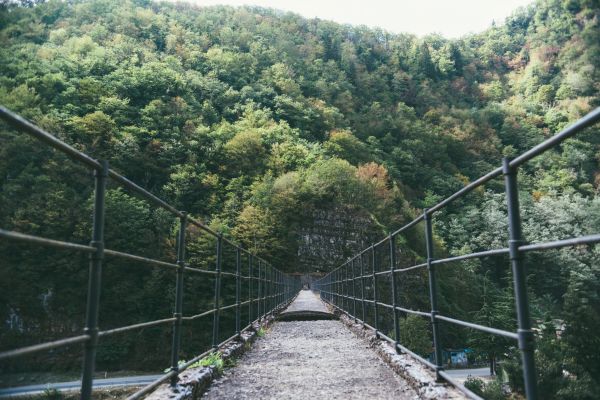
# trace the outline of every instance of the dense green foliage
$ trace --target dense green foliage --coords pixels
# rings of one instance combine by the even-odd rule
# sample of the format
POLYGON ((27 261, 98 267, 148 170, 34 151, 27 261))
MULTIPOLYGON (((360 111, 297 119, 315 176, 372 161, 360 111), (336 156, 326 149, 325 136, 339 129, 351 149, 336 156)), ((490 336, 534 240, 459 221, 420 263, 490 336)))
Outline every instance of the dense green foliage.
MULTIPOLYGON (((349 244, 350 254, 500 164, 500 159, 526 150, 600 105, 600 7, 596 0, 541 0, 484 32, 452 41, 433 34, 424 38, 338 24, 265 9, 217 7, 205 8, 143 0, 99 0, 91 1, 51 1, 31 7, 0 6, 0 102, 96 158, 108 159, 115 170, 240 242, 286 271, 297 271, 300 236, 317 211, 345 213, 370 220, 369 236, 349 244)), ((599 384, 600 272, 597 247, 530 255, 527 260, 535 322, 540 325, 538 360, 551 367, 539 369, 547 398, 597 399, 592 387, 599 384), (559 326, 560 340, 548 324, 559 326)), ((0 228, 84 243, 89 239, 92 184, 88 174, 68 159, 3 126, 0 132, 0 228)), ((0 242, 0 313, 4 322, 0 336, 5 347, 70 335, 81 327, 86 257, 0 242)), ((526 238, 533 242, 597 233, 600 226, 600 136, 596 127, 528 164, 520 175, 526 238)), ((508 261, 501 257, 467 262, 442 269, 442 313, 506 329, 515 328, 508 261)), ((506 246, 507 226, 501 181, 494 182, 436 215, 435 225, 437 253, 454 255, 506 246)), ((169 272, 109 260, 104 277, 102 324, 107 327, 167 316, 171 311, 173 277, 169 272)), ((107 247, 173 261, 175 223, 168 215, 112 185, 107 194, 107 247)), ((112 342, 99 355, 100 364, 114 369, 144 357, 163 367, 168 331, 157 331, 112 342)), ((487 358, 503 360, 513 390, 521 390, 513 351, 505 341, 444 325, 445 347, 471 346, 487 358)), ((401 302, 408 307, 427 309, 426 275, 416 274, 402 280, 401 302)), ((192 230, 189 251, 190 264, 207 269, 213 261, 214 242, 192 230)), ((422 231, 404 237, 401 263, 410 264, 423 258, 422 231)), ((186 295, 196 295, 194 312, 209 302, 209 283, 189 279, 186 295)), ((417 333, 427 329, 406 319, 402 326, 417 333)), ((183 343, 202 343, 192 328, 183 343)), ((416 341, 417 352, 426 352, 427 343, 416 341)))

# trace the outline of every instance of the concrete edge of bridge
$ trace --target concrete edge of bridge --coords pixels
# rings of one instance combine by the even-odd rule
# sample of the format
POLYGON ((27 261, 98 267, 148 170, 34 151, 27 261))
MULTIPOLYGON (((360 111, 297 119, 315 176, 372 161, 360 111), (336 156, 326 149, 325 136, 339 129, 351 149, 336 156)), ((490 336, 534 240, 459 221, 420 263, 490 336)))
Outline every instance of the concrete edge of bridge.
POLYGON ((354 319, 337 310, 332 310, 346 327, 358 337, 366 341, 373 350, 397 375, 406 380, 413 389, 417 391, 420 399, 469 399, 463 393, 454 387, 446 383, 436 382, 435 373, 430 370, 419 361, 413 358, 408 354, 396 352, 391 344, 384 340, 376 337, 374 331, 365 327, 360 323, 355 322, 354 319))
MULTIPOLYGON (((178 383, 174 387, 167 383, 161 385, 148 395, 144 400, 162 400, 166 399, 175 400, 184 400, 200 398, 204 392, 208 389, 214 380, 218 378, 220 374, 218 370, 211 366, 190 368, 180 373, 178 383)), ((218 349, 224 362, 233 358, 237 358, 250 349, 251 345, 258 337, 258 331, 262 328, 268 327, 276 318, 269 316, 260 323, 253 324, 253 327, 241 332, 241 337, 222 346, 218 349)))
MULTIPOLYGON (((217 369, 211 366, 190 368, 180 373, 178 383, 174 387, 167 383, 160 385, 143 399, 145 400, 182 400, 199 399, 208 389, 214 380, 221 375, 217 369)), ((251 349, 253 343, 260 337, 258 333, 261 328, 265 329, 277 320, 277 316, 298 296, 296 295, 288 302, 286 306, 265 317, 260 321, 254 321, 251 327, 241 332, 240 337, 226 343, 218 349, 224 362, 238 357, 251 349)))

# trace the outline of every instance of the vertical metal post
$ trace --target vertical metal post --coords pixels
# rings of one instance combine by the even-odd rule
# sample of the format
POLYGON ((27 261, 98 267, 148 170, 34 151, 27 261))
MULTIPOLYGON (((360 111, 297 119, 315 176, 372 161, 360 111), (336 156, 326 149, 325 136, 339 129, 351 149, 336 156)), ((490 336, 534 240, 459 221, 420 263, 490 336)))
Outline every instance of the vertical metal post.
POLYGON ((260 322, 262 319, 261 307, 262 295, 262 277, 261 272, 262 262, 259 258, 258 261, 258 282, 257 305, 258 321, 260 322))
MULTIPOLYGON (((172 349, 171 358, 171 370, 176 372, 180 371, 178 366, 181 336, 183 297, 183 281, 185 265, 185 238, 187 218, 187 214, 183 211, 183 215, 180 219, 180 223, 177 241, 177 264, 178 266, 176 276, 175 310, 173 316, 175 320, 173 323, 172 349)), ((178 383, 178 375, 174 375, 171 379, 171 385, 174 386, 178 383)))
POLYGON ((265 318, 265 320, 269 313, 269 293, 270 289, 269 278, 269 266, 266 262, 264 265, 264 272, 263 276, 264 280, 264 305, 263 310, 265 318))
POLYGON ((343 305, 340 301, 341 286, 340 281, 340 268, 336 269, 336 305, 341 308, 342 304, 343 305))
POLYGON ((341 268, 342 280, 342 307, 345 312, 348 312, 348 308, 347 289, 347 277, 348 273, 346 269, 347 265, 348 264, 344 264, 341 268))
POLYGON ((107 161, 101 161, 102 169, 95 169, 94 174, 95 186, 92 237, 90 245, 97 249, 90 256, 86 314, 86 324, 84 329, 84 333, 89 335, 89 339, 85 342, 84 349, 82 372, 81 397, 83 400, 87 400, 91 399, 93 384, 93 378, 98 338, 98 322, 101 282, 102 266, 104 254, 105 197, 106 179, 108 176, 109 167, 107 161))
POLYGON ((349 316, 350 314, 351 307, 350 288, 350 279, 349 262, 347 262, 344 267, 345 269, 345 280, 344 278, 345 286, 346 311, 349 316))
POLYGON ((361 252, 359 256, 360 279, 361 285, 361 299, 362 317, 363 327, 365 326, 366 320, 366 314, 365 293, 364 271, 363 266, 363 253, 361 252))
POLYGON ((273 307, 273 313, 275 313, 277 309, 279 295, 278 274, 278 270, 274 268, 273 269, 273 303, 272 301, 273 307))
POLYGON ((345 292, 346 288, 345 287, 346 283, 345 279, 346 275, 346 271, 344 269, 345 265, 343 265, 340 269, 340 274, 341 284, 340 288, 341 294, 340 300, 341 300, 342 309, 346 312, 346 303, 345 292))
POLYGON ((395 236, 389 234, 390 256, 390 269, 391 277, 392 295, 393 317, 394 326, 395 344, 394 346, 396 351, 399 352, 400 335, 398 314, 397 305, 397 297, 396 276, 395 272, 396 262, 396 255, 395 236))
POLYGON ((275 311, 275 302, 276 298, 275 295, 276 291, 275 282, 275 270, 271 265, 270 270, 270 281, 271 279, 270 285, 271 289, 270 300, 271 315, 273 315, 275 311))
POLYGON ((263 311, 265 318, 267 317, 269 312, 269 308, 268 297, 270 288, 269 287, 269 281, 268 277, 269 271, 269 265, 265 262, 263 272, 264 286, 263 307, 263 311))
POLYGON ((278 306, 282 306, 285 300, 284 299, 284 292, 283 277, 283 273, 280 271, 278 271, 278 306))
POLYGON ((267 264, 266 274, 265 279, 266 277, 266 285, 267 289, 266 300, 266 305, 267 315, 271 314, 272 310, 272 270, 271 265, 267 264))
POLYGON ((215 294, 214 301, 214 307, 215 311, 213 315, 213 329, 212 346, 214 350, 218 350, 219 338, 220 308, 220 299, 221 277, 222 249, 222 235, 220 232, 217 237, 216 258, 216 267, 215 286, 214 290, 215 294))
POLYGON ((435 267, 432 263, 433 259, 433 241, 431 216, 426 208, 424 213, 426 240, 427 262, 429 278, 429 286, 431 310, 431 319, 435 352, 436 370, 436 376, 437 380, 442 380, 441 376, 439 375, 439 371, 443 370, 442 359, 442 350, 439 333, 438 324, 436 317, 438 313, 437 298, 437 284, 436 280, 435 267))
POLYGON ((236 322, 235 320, 236 328, 236 334, 239 338, 241 335, 240 323, 241 317, 240 293, 241 291, 241 251, 239 247, 236 247, 236 322))
POLYGON ((266 263, 265 268, 265 309, 265 316, 268 316, 270 312, 270 293, 271 289, 270 272, 271 274, 270 265, 266 263))
POLYGON ((376 267, 376 255, 375 246, 373 245, 371 246, 372 260, 372 273, 373 283, 374 305, 374 316, 375 322, 374 320, 375 331, 376 337, 379 338, 379 318, 377 298, 377 290, 376 267))
POLYGON ((332 270, 331 287, 331 295, 332 303, 337 306, 337 272, 335 269, 333 272, 332 270))
POLYGON ((356 303, 357 303, 356 292, 356 282, 355 263, 355 259, 354 257, 351 261, 352 277, 352 286, 353 306, 353 315, 355 323, 357 322, 356 303))
POLYGON ((512 267, 516 307, 518 323, 518 338, 519 348, 521 352, 526 396, 528 400, 534 400, 538 398, 534 357, 534 336, 531 327, 526 281, 526 272, 522 254, 517 248, 525 243, 522 233, 518 190, 517 169, 510 167, 510 159, 503 158, 503 172, 505 180, 506 195, 508 210, 509 234, 509 255, 512 267))
POLYGON ((345 269, 345 277, 344 282, 345 294, 344 292, 346 303, 346 311, 349 316, 350 312, 350 301, 351 303, 350 296, 350 292, 349 283, 350 285, 349 263, 347 262, 344 267, 345 269))
POLYGON ((253 279, 254 281, 253 272, 253 257, 250 253, 249 255, 248 264, 249 270, 248 277, 249 277, 248 281, 249 289, 249 320, 248 324, 251 325, 253 321, 253 305, 254 307, 253 298, 253 279))
POLYGON ((335 299, 336 301, 335 292, 336 288, 335 279, 335 270, 331 272, 330 285, 330 295, 332 304, 336 305, 335 304, 335 299))
POLYGON ((335 269, 332 273, 331 291, 332 303, 335 305, 337 305, 337 272, 335 269))
POLYGON ((275 274, 275 280, 274 284, 275 288, 275 309, 278 309, 280 302, 280 278, 279 271, 276 269, 274 270, 275 274))

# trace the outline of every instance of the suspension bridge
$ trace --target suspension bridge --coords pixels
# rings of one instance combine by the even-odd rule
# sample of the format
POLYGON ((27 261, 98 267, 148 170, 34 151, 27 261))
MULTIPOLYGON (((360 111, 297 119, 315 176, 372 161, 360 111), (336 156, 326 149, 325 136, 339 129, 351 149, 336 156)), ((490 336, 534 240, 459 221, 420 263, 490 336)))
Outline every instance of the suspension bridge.
POLYGON ((145 398, 192 398, 199 395, 198 391, 184 389, 190 373, 202 359, 219 350, 231 353, 249 343, 269 324, 269 333, 230 370, 207 391, 206 398, 305 398, 319 395, 329 398, 481 398, 466 388, 450 373, 444 370, 442 352, 444 339, 439 328, 440 323, 455 324, 512 340, 517 344, 521 354, 526 398, 532 400, 538 399, 533 333, 527 291, 525 254, 571 246, 592 245, 600 242, 600 233, 542 243, 528 243, 522 233, 518 191, 518 170, 526 163, 600 120, 599 107, 569 127, 517 157, 503 160, 503 164, 422 213, 419 217, 355 255, 338 268, 319 278, 312 286, 313 291, 302 290, 299 278, 283 272, 220 233, 156 196, 109 167, 108 161, 94 159, 4 107, 0 107, 0 118, 14 128, 65 154, 94 173, 93 220, 90 244, 86 245, 0 229, 0 240, 10 242, 19 242, 89 255, 89 276, 86 304, 85 328, 79 335, 0 352, 0 362, 67 346, 83 345, 83 361, 81 370, 80 397, 85 400, 93 398, 93 382, 98 344, 103 339, 155 326, 171 325, 171 333, 171 361, 168 371, 128 396, 130 400, 145 398), (518 327, 514 332, 456 319, 439 313, 439 296, 436 269, 442 264, 508 254, 513 275, 518 327), (506 247, 441 259, 434 254, 432 216, 449 204, 488 182, 503 177, 508 211, 509 240, 506 247), (107 258, 117 258, 173 271, 174 284, 173 315, 162 319, 102 330, 99 324, 102 267, 107 258), (106 181, 111 181, 168 213, 179 220, 176 260, 164 261, 104 247, 106 181), (399 318, 407 313, 429 319, 432 329, 433 357, 427 360, 401 343, 399 318), (430 306, 430 311, 408 309, 399 303, 398 280, 405 273, 419 269, 427 270, 430 306), (186 261, 186 232, 191 225, 216 239, 214 269, 192 268, 186 261), (182 325, 204 317, 212 317, 212 344, 188 361, 180 360, 182 333, 182 325), (183 315, 185 279, 190 275, 203 276, 213 281, 213 307, 199 314, 183 315), (397 238, 421 224, 426 240, 426 262, 400 269, 397 259, 397 238), (235 326, 231 332, 220 332, 220 315, 227 310, 235 312, 235 326), (423 371, 414 371, 413 364, 430 371, 432 392, 423 391, 416 382, 424 382, 423 371), (233 304, 222 304, 224 279, 236 291, 233 304), (223 270, 223 251, 225 247, 234 252, 233 270, 223 270), (381 325, 383 311, 390 311, 393 317, 393 332, 384 331, 381 325), (391 304, 382 301, 383 288, 390 291, 391 304))

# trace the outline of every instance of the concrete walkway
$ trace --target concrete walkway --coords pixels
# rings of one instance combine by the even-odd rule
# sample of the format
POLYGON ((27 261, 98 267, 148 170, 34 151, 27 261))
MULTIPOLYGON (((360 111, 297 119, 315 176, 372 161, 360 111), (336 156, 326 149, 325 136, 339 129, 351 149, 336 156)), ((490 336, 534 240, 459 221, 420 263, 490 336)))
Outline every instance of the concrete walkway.
MULTIPOLYGON (((237 366, 226 371, 224 376, 215 381, 203 398, 210 399, 410 399, 418 399, 417 393, 380 360, 364 341, 358 338, 337 320, 277 322, 270 329, 265 336, 257 340, 252 349, 238 360, 237 366)), ((299 295, 286 311, 294 312, 301 311, 329 312, 323 302, 312 291, 301 291, 299 295)))
POLYGON ((302 311, 309 311, 330 313, 330 312, 324 302, 320 300, 317 294, 309 290, 301 290, 296 298, 287 308, 283 313, 302 311))

